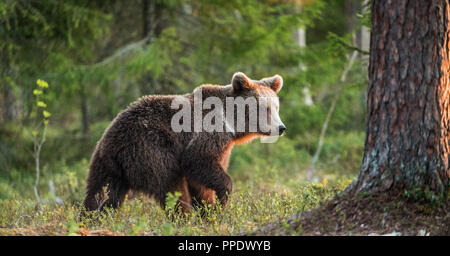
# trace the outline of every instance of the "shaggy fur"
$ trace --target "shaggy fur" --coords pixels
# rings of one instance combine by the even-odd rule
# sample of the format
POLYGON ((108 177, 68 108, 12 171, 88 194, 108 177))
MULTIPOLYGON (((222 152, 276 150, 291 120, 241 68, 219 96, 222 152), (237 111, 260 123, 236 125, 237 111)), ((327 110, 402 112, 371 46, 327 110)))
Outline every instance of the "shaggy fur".
MULTIPOLYGON (((172 130, 171 125, 172 116, 179 110, 171 108, 171 103, 175 96, 144 96, 119 114, 112 122, 98 142, 90 163, 90 169, 87 181, 87 190, 84 205, 87 210, 99 210, 106 206, 116 208, 121 204, 130 190, 143 193, 154 198, 164 207, 167 192, 181 191, 179 201, 183 211, 189 211, 192 205, 198 205, 203 199, 206 203, 214 204, 216 194, 222 205, 227 204, 228 196, 232 191, 232 180, 226 172, 231 151, 233 146, 253 139, 264 134, 244 132, 237 133, 227 132, 185 132, 177 133, 172 130)), ((262 95, 276 97, 276 93, 281 89, 282 81, 280 76, 276 76, 257 81, 251 80, 242 73, 237 73, 233 76, 232 84, 224 86, 201 85, 203 100, 210 96, 215 96, 223 100, 224 106, 226 97, 258 97, 262 95)), ((194 93, 184 95, 193 105, 194 93)))

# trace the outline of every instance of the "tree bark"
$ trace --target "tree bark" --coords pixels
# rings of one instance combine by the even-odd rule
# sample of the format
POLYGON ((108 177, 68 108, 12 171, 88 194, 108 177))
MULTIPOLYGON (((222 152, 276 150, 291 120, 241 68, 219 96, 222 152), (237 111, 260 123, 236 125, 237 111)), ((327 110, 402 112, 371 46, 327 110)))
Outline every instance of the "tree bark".
POLYGON ((369 85, 365 151, 358 179, 349 187, 353 192, 381 192, 397 188, 404 189, 418 188, 423 190, 427 189, 441 196, 449 187, 450 170, 449 166, 450 88, 449 84, 450 72, 449 59, 450 13, 449 0, 432 0, 428 1, 402 0, 391 1, 374 0, 372 4, 372 22, 371 51, 369 63, 369 85))

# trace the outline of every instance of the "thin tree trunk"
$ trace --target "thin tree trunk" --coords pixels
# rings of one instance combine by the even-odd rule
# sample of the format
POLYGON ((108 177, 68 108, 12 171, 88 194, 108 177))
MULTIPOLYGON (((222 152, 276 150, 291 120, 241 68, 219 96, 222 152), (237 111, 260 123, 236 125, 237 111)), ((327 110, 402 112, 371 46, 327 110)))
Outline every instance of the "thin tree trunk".
POLYGON ((40 147, 36 153, 35 151, 35 170, 36 172, 35 183, 33 187, 33 190, 38 204, 41 210, 43 210, 41 199, 38 192, 38 188, 40 177, 40 147))
MULTIPOLYGON (((345 23, 346 27, 345 29, 347 33, 353 33, 357 25, 357 13, 358 13, 361 6, 361 4, 360 0, 346 0, 345 3, 345 23)), ((355 35, 353 35, 353 42, 351 43, 355 44, 355 35)))
POLYGON ((153 5, 153 16, 154 18, 153 22, 154 24, 152 34, 153 32, 153 36, 158 37, 160 36, 163 30, 166 26, 168 24, 165 24, 166 21, 163 16, 165 14, 164 11, 166 8, 166 4, 163 2, 156 1, 153 5))
POLYGON ((151 16, 150 14, 151 8, 150 8, 152 3, 154 3, 149 0, 143 0, 142 5, 142 13, 143 31, 143 36, 141 37, 146 38, 151 32, 151 16))
POLYGON ((84 86, 83 85, 80 92, 81 100, 81 105, 82 123, 82 131, 84 137, 88 136, 89 130, 88 110, 88 104, 84 86))
MULTIPOLYGON (((34 150, 33 155, 33 156, 35 160, 35 170, 36 174, 35 181, 33 188, 36 199, 39 206, 40 210, 43 210, 42 201, 39 195, 38 190, 39 183, 40 177, 40 155, 42 147, 45 141, 46 135, 47 127, 48 126, 44 125, 43 134, 40 141, 37 136, 37 135, 33 137, 34 150)), ((39 124, 38 127, 40 126, 39 124)))
POLYGON ((13 90, 10 85, 6 84, 4 84, 3 106, 2 105, 3 114, 2 112, 3 117, 2 119, 6 122, 14 120, 17 116, 15 96, 14 95, 13 90))
POLYGON ((300 48, 304 48, 306 45, 306 29, 303 27, 299 27, 294 34, 295 38, 295 40, 300 48))
MULTIPOLYGON (((370 32, 369 28, 363 25, 357 32, 357 36, 356 43, 357 47, 363 50, 368 52, 370 49, 370 32)), ((361 7, 361 13, 365 14, 369 12, 368 0, 363 0, 361 7)))
POLYGON ((315 153, 313 157, 309 168, 306 175, 306 180, 311 180, 311 179, 315 172, 315 164, 319 159, 322 147, 323 147, 323 142, 329 122, 333 113, 338 99, 341 91, 346 79, 347 75, 353 64, 358 54, 355 50, 350 58, 348 64, 345 68, 341 76, 337 90, 333 99, 332 103, 328 112, 320 133, 318 145, 315 153))
POLYGON ((449 83, 450 73, 449 40, 450 32, 450 9, 448 0, 413 1, 399 0, 394 1, 374 0, 372 4, 372 24, 371 51, 369 67, 369 80, 367 122, 365 150, 359 176, 349 189, 355 192, 366 191, 374 193, 398 188, 403 189, 419 188, 423 191, 427 189, 441 195, 449 186, 450 171, 449 167, 450 113, 449 109, 450 89, 449 83))

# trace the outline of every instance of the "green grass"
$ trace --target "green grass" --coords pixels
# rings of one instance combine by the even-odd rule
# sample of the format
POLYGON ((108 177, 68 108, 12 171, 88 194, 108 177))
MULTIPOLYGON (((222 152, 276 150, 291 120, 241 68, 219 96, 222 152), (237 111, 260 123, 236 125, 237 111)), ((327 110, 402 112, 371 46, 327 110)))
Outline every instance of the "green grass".
MULTIPOLYGON (((288 217, 316 206, 330 199, 347 186, 357 173, 362 151, 363 135, 357 132, 326 137, 323 153, 318 164, 314 182, 305 181, 305 175, 317 142, 312 138, 317 136, 308 136, 295 138, 283 137, 275 144, 262 144, 258 141, 245 145, 235 147, 232 154, 229 171, 234 183, 234 190, 231 196, 229 205, 223 209, 219 206, 206 208, 207 214, 202 217, 199 211, 194 211, 185 216, 174 214, 169 207, 165 212, 153 200, 145 198, 127 200, 122 207, 114 212, 108 211, 89 218, 80 218, 81 210, 80 206, 84 196, 88 166, 89 151, 79 160, 75 157, 66 160, 65 156, 76 156, 80 150, 72 140, 66 142, 50 131, 48 144, 44 145, 45 156, 42 160, 42 169, 39 187, 39 192, 44 204, 44 210, 40 211, 33 193, 34 173, 32 168, 10 168, 0 174, 0 235, 35 234, 47 234, 68 235, 90 232, 94 230, 104 230, 100 234, 111 234, 115 232, 125 235, 227 235, 251 233, 270 223, 281 223, 288 217), (54 183, 54 194, 50 189, 50 183, 54 183), (55 198, 61 199, 63 203, 57 204, 55 198), (73 144, 73 148, 66 144, 73 144), (64 148, 63 152, 57 148, 64 148)), ((87 143, 93 149, 96 139, 91 137, 87 143)), ((301 234, 301 230, 290 230, 291 234, 301 234)), ((16 140, 19 144, 22 136, 16 136, 16 140)), ((22 157, 28 160, 32 163, 32 158, 22 157)))
POLYGON ((199 211, 193 211, 183 217, 181 213, 177 213, 169 206, 165 212, 154 201, 143 198, 127 200, 122 207, 115 211, 109 210, 89 216, 80 218, 81 209, 78 203, 46 204, 43 211, 38 210, 35 201, 30 199, 23 200, 9 199, 0 201, 0 235, 9 234, 15 231, 32 230, 41 234, 48 234, 71 235, 78 234, 84 230, 106 230, 126 235, 229 235, 253 232, 259 228, 271 223, 278 223, 288 217, 316 206, 322 201, 331 199, 336 193, 346 187, 350 181, 346 180, 331 184, 326 182, 318 184, 303 185, 291 190, 283 190, 276 186, 270 187, 257 188, 238 183, 236 191, 232 194, 229 205, 221 210, 221 206, 206 207, 206 214, 202 217, 199 211))
POLYGON ((101 214, 97 214, 88 218, 80 218, 81 204, 83 198, 88 162, 84 160, 69 167, 61 163, 54 168, 59 171, 51 176, 55 184, 55 195, 50 194, 47 186, 49 175, 45 176, 40 187, 40 192, 44 200, 44 211, 40 211, 32 193, 32 179, 21 185, 0 182, 0 193, 5 199, 0 200, 0 234, 33 234, 32 231, 38 234, 49 234, 68 235, 82 233, 82 230, 106 230, 126 235, 229 235, 253 232, 259 228, 271 223, 277 223, 288 217, 316 206, 322 202, 330 199, 349 184, 351 180, 347 178, 338 179, 333 175, 325 175, 319 183, 309 184, 302 180, 303 174, 300 170, 295 176, 295 170, 284 170, 269 166, 254 165, 252 170, 249 166, 243 169, 230 170, 234 183, 234 190, 230 198, 230 204, 222 210, 220 206, 206 208, 206 215, 202 217, 199 211, 193 211, 184 217, 170 209, 175 203, 169 203, 168 210, 164 211, 153 200, 146 198, 126 200, 123 206, 114 212, 109 210, 101 214), (63 200, 63 205, 55 204, 54 196, 60 196, 63 200))

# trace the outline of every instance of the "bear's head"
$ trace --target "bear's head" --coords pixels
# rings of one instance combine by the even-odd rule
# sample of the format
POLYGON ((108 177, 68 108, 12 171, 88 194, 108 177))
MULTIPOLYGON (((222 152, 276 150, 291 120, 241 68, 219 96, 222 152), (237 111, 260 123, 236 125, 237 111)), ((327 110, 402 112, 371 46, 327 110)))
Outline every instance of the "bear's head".
POLYGON ((283 134, 286 128, 279 116, 279 100, 277 95, 283 85, 283 80, 281 76, 277 75, 259 80, 253 80, 249 78, 242 72, 238 72, 233 75, 231 85, 232 89, 230 94, 234 99, 236 117, 234 121, 236 121, 235 126, 237 131, 247 133, 269 136, 278 136, 283 134), (243 116, 245 117, 243 121, 243 116))

